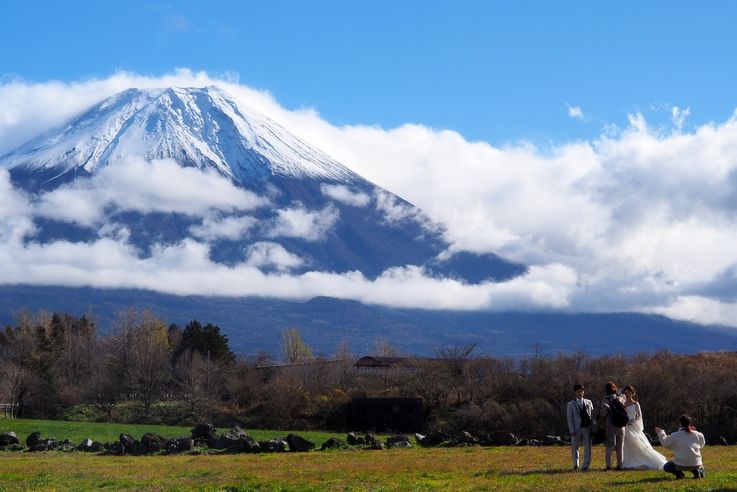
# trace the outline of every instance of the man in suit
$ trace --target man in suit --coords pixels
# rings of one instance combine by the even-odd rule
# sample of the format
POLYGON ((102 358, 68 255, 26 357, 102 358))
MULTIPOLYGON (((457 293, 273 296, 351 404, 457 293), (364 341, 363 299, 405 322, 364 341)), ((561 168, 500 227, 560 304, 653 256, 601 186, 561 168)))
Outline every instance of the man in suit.
POLYGON ((574 471, 579 468, 579 446, 584 445, 584 460, 581 468, 584 472, 589 468, 591 457, 591 434, 592 414, 593 406, 591 401, 584 398, 585 388, 580 384, 576 384, 574 387, 575 398, 568 403, 567 408, 567 419, 571 441, 571 451, 574 471))
POLYGON ((623 460, 623 443, 625 431, 624 427, 617 427, 612 423, 611 412, 611 402, 616 399, 623 403, 623 398, 618 393, 618 389, 616 384, 612 382, 608 382, 605 386, 605 395, 601 402, 599 413, 605 432, 605 443, 606 449, 605 454, 606 470, 610 471, 612 462, 612 453, 616 453, 616 469, 621 471, 623 460))

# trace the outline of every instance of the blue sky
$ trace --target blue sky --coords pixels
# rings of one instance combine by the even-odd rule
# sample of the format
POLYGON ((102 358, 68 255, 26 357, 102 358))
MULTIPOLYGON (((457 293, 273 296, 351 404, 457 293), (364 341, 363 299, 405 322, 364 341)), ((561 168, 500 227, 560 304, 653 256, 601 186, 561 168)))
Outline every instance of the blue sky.
POLYGON ((100 2, 6 1, 0 16, 0 77, 39 82, 51 80, 72 81, 108 77, 118 69, 156 76, 182 66, 215 74, 236 73, 242 84, 270 91, 286 108, 313 107, 334 124, 378 124, 387 129, 408 122, 455 130, 472 140, 482 140, 498 145, 523 139, 540 143, 594 138, 608 123, 625 127, 628 113, 643 112, 651 124, 670 121, 670 107, 690 108, 689 125, 726 120, 737 106, 737 69, 732 56, 737 43, 736 2, 610 2, 376 1, 366 2, 320 1, 100 2), (585 118, 570 118, 567 107, 580 107, 585 118))

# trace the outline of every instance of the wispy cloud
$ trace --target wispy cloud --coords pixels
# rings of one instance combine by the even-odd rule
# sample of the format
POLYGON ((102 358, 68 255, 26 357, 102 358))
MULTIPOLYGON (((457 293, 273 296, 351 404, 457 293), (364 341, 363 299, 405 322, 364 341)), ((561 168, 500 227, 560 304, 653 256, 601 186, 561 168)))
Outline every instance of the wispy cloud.
POLYGON ((244 237, 253 228, 258 224, 258 220, 253 217, 247 216, 235 217, 213 218, 209 217, 204 218, 201 224, 192 226, 188 229, 194 237, 211 241, 218 239, 238 240, 244 237))
POLYGON ((584 113, 581 107, 579 106, 575 106, 567 105, 567 113, 569 117, 575 119, 584 120, 584 113))
POLYGON ((364 192, 351 190, 350 188, 344 185, 337 185, 323 184, 321 187, 321 192, 326 196, 332 199, 345 204, 357 207, 364 207, 370 204, 371 200, 370 195, 364 192))
POLYGON ((265 236, 273 238, 284 237, 300 238, 309 241, 316 241, 325 240, 327 232, 338 222, 340 216, 339 209, 329 205, 318 211, 308 210, 301 206, 278 210, 265 236))
POLYGON ((266 205, 268 201, 247 190, 237 187, 221 175, 181 166, 169 159, 155 160, 151 162, 133 156, 117 165, 104 167, 90 178, 77 180, 50 192, 42 194, 36 208, 36 214, 58 220, 92 226, 105 218, 104 210, 111 206, 123 211, 179 213, 192 216, 205 216, 217 210, 250 210, 266 205))

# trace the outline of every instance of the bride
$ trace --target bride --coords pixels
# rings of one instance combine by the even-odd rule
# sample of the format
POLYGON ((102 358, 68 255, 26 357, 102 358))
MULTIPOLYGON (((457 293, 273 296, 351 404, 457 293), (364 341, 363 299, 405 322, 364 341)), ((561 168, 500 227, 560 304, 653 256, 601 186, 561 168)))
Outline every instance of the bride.
POLYGON ((629 385, 622 389, 626 399, 625 405, 630 420, 626 427, 623 445, 623 468, 636 469, 662 469, 667 460, 664 456, 653 449, 647 438, 643 432, 642 413, 640 405, 636 399, 636 394, 635 389, 629 385))

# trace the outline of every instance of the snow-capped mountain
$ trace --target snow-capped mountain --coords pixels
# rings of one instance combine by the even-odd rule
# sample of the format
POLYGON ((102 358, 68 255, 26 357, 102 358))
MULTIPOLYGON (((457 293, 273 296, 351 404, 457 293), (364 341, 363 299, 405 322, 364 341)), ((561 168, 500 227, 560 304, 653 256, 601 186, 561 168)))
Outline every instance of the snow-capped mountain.
MULTIPOLYGON (((268 117, 244 105, 217 87, 148 90, 130 89, 98 103, 70 121, 0 157, 0 166, 9 170, 14 184, 38 195, 67 187, 74 194, 86 183, 136 156, 150 162, 160 159, 173 159, 182 167, 213 171, 238 187, 266 197, 268 205, 251 211, 219 211, 218 216, 205 218, 189 214, 156 212, 106 205, 105 222, 126 228, 127 239, 145 255, 158 246, 179 243, 199 232, 198 241, 206 238, 212 259, 223 264, 236 264, 260 255, 260 268, 298 273, 310 270, 339 272, 360 271, 371 278, 394 266, 418 265, 433 275, 450 275, 474 282, 490 279, 502 280, 524 273, 524 267, 492 255, 457 254, 447 259, 438 259, 448 246, 444 241, 441 227, 431 223, 418 208, 372 183, 296 136, 268 117), (286 233, 274 225, 281 220, 296 220, 301 218, 318 224, 320 234, 286 233), (204 234, 202 229, 232 226, 243 223, 243 234, 204 234), (287 259, 280 263, 274 260, 274 255, 287 259)), ((37 220, 38 231, 34 241, 94 241, 105 228, 66 221, 54 215, 37 220)))
POLYGON ((49 179, 38 184, 52 188, 56 181, 64 181, 70 177, 92 173, 101 166, 112 165, 132 155, 142 156, 147 159, 172 158, 184 165, 215 169, 220 173, 244 185, 268 175, 276 175, 294 178, 311 178, 350 183, 359 179, 354 173, 325 154, 298 139, 275 122, 255 111, 237 105, 234 100, 217 87, 200 88, 170 88, 163 90, 147 90, 131 89, 104 100, 62 127, 54 129, 0 158, 0 166, 42 174, 49 179))

